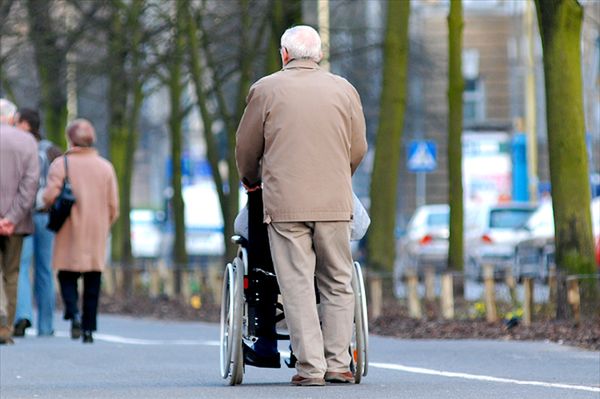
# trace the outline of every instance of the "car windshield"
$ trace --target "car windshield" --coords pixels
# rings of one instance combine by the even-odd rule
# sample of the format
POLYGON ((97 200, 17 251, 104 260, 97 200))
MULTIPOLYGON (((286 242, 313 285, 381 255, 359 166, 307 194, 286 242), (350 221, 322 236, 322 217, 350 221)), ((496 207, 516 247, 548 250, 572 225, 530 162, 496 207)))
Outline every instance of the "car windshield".
POLYGON ((427 216, 427 225, 429 226, 433 226, 437 227, 442 226, 448 226, 449 222, 449 214, 447 213, 432 213, 427 216))
POLYGON ((524 225, 533 212, 533 209, 498 209, 490 211, 489 228, 518 228, 524 225))

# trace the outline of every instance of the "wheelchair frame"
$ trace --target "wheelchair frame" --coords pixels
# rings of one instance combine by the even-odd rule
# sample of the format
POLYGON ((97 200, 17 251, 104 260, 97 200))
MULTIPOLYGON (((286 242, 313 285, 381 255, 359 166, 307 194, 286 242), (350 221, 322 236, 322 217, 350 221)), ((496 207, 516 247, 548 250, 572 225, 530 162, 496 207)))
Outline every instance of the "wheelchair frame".
MULTIPOLYGON (((221 310, 220 339, 220 366, 221 376, 228 381, 229 385, 237 385, 242 383, 245 369, 243 350, 243 341, 254 342, 257 337, 249 334, 248 305, 244 292, 249 279, 245 280, 249 273, 248 254, 245 246, 246 238, 236 235, 231 238, 233 243, 238 244, 238 253, 231 263, 227 264, 224 270, 221 310)), ((367 376, 368 368, 368 320, 366 294, 361 267, 358 262, 353 262, 352 286, 355 297, 354 319, 352 340, 349 350, 352 359, 350 369, 354 373, 355 383, 360 383, 363 376, 367 376)), ((286 336, 278 334, 277 339, 281 340, 286 336)), ((283 309, 282 305, 278 302, 277 309, 283 309)))

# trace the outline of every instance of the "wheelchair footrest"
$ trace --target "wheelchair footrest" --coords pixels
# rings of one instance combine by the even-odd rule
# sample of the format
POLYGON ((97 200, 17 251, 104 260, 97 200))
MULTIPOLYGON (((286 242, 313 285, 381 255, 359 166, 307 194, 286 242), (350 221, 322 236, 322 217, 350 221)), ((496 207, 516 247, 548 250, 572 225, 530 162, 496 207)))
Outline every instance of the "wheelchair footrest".
POLYGON ((295 367, 297 360, 297 359, 293 353, 294 352, 292 352, 289 359, 285 359, 284 362, 287 366, 289 368, 295 368, 295 367))

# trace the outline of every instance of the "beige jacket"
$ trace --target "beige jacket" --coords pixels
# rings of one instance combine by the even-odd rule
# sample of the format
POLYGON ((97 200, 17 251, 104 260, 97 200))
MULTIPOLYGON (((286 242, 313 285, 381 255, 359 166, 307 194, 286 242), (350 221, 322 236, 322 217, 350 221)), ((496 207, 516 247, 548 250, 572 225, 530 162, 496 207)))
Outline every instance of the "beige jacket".
POLYGON ((343 78, 320 69, 317 64, 309 60, 292 60, 280 71, 261 79, 252 86, 247 97, 247 105, 236 134, 236 160, 240 177, 251 184, 263 179, 264 222, 309 221, 347 221, 351 219, 353 206, 352 197, 351 177, 361 161, 367 149, 364 117, 359 96, 353 86, 343 78))
MULTIPOLYGON (((107 247, 107 240, 111 226, 118 217, 119 207, 117 180, 112 164, 98 155, 96 149, 88 148, 74 147, 66 155, 68 159, 68 172, 76 202, 73 207, 70 215, 61 229, 56 235, 53 256, 53 267, 58 270, 74 271, 79 272, 102 271, 106 261, 107 247)), ((52 204, 61 191, 65 175, 64 155, 52 162, 48 175, 47 186, 43 196, 46 206, 52 204)))
POLYGON ((7 218, 15 225, 14 234, 28 234, 33 233, 33 226, 32 211, 38 186, 39 170, 39 164, 37 152, 37 144, 32 134, 6 124, 0 124, 0 219, 7 218))

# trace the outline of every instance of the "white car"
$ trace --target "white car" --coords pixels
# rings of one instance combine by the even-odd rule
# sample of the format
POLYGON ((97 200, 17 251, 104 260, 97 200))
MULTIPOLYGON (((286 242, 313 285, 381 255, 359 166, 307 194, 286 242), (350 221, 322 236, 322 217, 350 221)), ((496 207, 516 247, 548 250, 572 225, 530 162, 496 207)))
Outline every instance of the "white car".
POLYGON ((515 246, 528 234, 524 227, 527 221, 536 210, 536 206, 530 203, 521 203, 515 202, 502 204, 482 206, 473 212, 468 212, 465 234, 465 270, 468 277, 479 279, 483 278, 483 265, 490 265, 494 266, 494 277, 503 277, 507 268, 511 268, 514 262, 515 246))
POLYGON ((425 205, 417 208, 407 226, 406 233, 399 239, 397 247, 397 258, 395 264, 395 274, 397 278, 401 277, 407 269, 414 269, 421 275, 427 267, 433 267, 438 271, 446 270, 448 255, 449 221, 449 207, 446 203, 436 205, 425 205))
MULTIPOLYGON (((543 203, 527 222, 525 226, 528 235, 515 247, 515 260, 513 266, 513 275, 519 280, 523 277, 531 277, 538 278, 543 281, 547 279, 550 266, 555 263, 554 256, 555 252, 554 231, 554 221, 552 204, 551 200, 543 203)), ((596 241, 600 240, 600 197, 596 197, 591 202, 591 216, 593 233, 596 241)))
POLYGON ((156 212, 149 209, 133 209, 130 213, 131 239, 132 255, 137 258, 156 258, 161 256, 162 234, 156 212))

